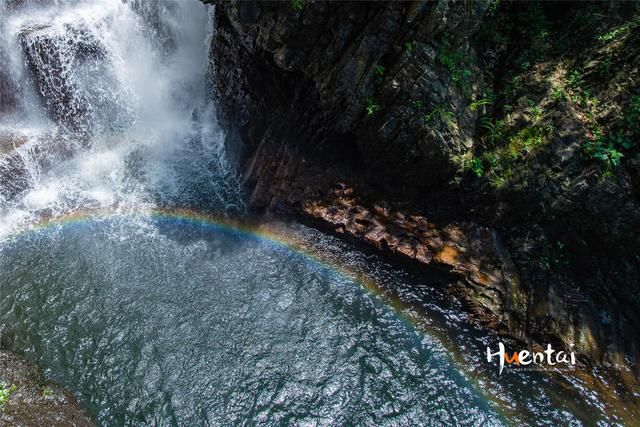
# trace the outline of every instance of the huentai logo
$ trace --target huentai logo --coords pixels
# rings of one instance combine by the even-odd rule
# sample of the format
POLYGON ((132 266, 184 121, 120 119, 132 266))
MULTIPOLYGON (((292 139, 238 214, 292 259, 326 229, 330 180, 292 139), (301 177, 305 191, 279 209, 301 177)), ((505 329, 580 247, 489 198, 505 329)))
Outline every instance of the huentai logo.
POLYGON ((497 356, 499 364, 499 374, 501 374, 505 366, 505 362, 510 365, 520 366, 519 367, 531 365, 545 365, 552 366, 564 364, 572 366, 576 364, 576 361, 574 352, 556 351, 552 348, 551 344, 547 344, 546 350, 539 352, 524 350, 516 351, 511 354, 507 354, 503 342, 498 342, 498 351, 494 352, 487 346, 487 362, 491 363, 494 356, 497 356))

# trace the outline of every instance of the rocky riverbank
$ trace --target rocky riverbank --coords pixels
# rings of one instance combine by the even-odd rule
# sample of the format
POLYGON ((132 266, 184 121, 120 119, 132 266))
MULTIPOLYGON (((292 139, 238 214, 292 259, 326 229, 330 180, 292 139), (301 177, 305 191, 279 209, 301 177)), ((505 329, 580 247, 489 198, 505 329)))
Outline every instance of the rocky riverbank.
POLYGON ((46 380, 38 367, 14 354, 4 350, 0 350, 0 424, 10 426, 91 426, 95 425, 79 405, 71 393, 56 384, 46 380))
POLYGON ((222 118, 230 130, 228 145, 242 169, 254 209, 273 212, 292 211, 340 233, 420 264, 439 264, 460 278, 456 287, 482 319, 513 336, 536 342, 550 341, 575 350, 597 363, 638 375, 640 317, 637 313, 639 266, 636 230, 640 229, 637 140, 640 111, 638 92, 638 8, 631 4, 523 4, 507 2, 434 2, 338 3, 302 1, 274 2, 217 3, 213 62, 222 118))

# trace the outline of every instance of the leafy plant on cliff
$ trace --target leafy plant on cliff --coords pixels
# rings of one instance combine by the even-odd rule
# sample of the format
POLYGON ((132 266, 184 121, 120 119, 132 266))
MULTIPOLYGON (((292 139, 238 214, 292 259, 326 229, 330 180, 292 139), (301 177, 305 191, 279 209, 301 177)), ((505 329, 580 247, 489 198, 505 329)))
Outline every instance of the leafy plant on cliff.
POLYGON ((599 42, 607 43, 612 41, 629 32, 632 26, 632 22, 629 22, 621 26, 614 28, 606 33, 598 37, 599 42))
POLYGON ((290 5, 294 11, 299 12, 303 11, 306 5, 306 0, 290 0, 290 5))
POLYGON ((484 167, 482 159, 478 158, 473 158, 470 162, 469 166, 471 170, 477 177, 481 177, 484 173, 484 167))
POLYGON ((556 103, 560 103, 565 101, 567 97, 566 93, 563 87, 559 86, 552 88, 552 92, 551 94, 552 98, 556 103))
POLYGON ((6 382, 2 382, 1 384, 0 382, 0 409, 3 409, 6 403, 10 397, 13 392, 18 388, 15 384, 10 385, 6 382))
POLYGON ((551 126, 541 124, 539 120, 535 120, 533 124, 510 135, 508 134, 506 125, 503 120, 493 121, 486 117, 485 126, 493 133, 486 136, 487 140, 494 148, 490 149, 479 156, 473 158, 465 164, 465 169, 471 171, 478 177, 485 176, 492 187, 499 188, 506 184, 513 173, 515 166, 537 150, 547 142, 553 130, 551 126))
POLYGON ((604 162, 608 172, 620 165, 621 160, 624 156, 623 152, 633 149, 637 144, 636 140, 631 138, 625 129, 618 129, 616 132, 604 135, 597 133, 593 139, 587 141, 584 147, 586 154, 591 158, 599 160, 604 162))
POLYGON ((377 65, 373 67, 373 69, 374 75, 379 78, 382 78, 384 75, 385 71, 385 67, 381 65, 377 65))
POLYGON ((472 111, 476 111, 481 107, 493 104, 493 100, 489 98, 482 98, 477 100, 472 101, 469 105, 469 107, 472 111))
POLYGON ((610 133, 603 133, 597 123, 593 119, 593 137, 587 140, 583 146, 584 152, 589 158, 601 161, 605 164, 605 173, 610 173, 621 164, 621 160, 625 155, 624 153, 634 149, 637 145, 637 141, 640 136, 640 96, 632 96, 630 105, 627 110, 623 112, 623 117, 619 125, 610 133))
POLYGON ((380 105, 376 103, 374 99, 370 97, 369 97, 365 99, 365 108, 367 112, 367 115, 372 115, 381 109, 380 105))
POLYGON ((479 120, 479 127, 485 131, 487 141, 492 145, 499 143, 504 139, 504 134, 506 130, 506 124, 504 120, 494 120, 489 116, 482 116, 479 120))
POLYGON ((53 390, 49 387, 47 386, 42 387, 41 396, 46 398, 49 397, 53 396, 54 394, 53 390))
POLYGON ((410 41, 405 43, 404 44, 404 50, 409 54, 410 54, 415 50, 415 46, 417 44, 413 41, 410 41))
POLYGON ((620 134, 615 135, 599 135, 591 141, 588 141, 585 145, 585 151, 591 158, 600 160, 605 162, 607 169, 610 170, 620 165, 620 160, 624 155, 619 149, 625 142, 624 137, 620 134))
POLYGON ((453 112, 445 109, 441 104, 440 106, 436 107, 424 115, 423 122, 425 126, 432 123, 437 120, 441 121, 447 125, 451 125, 456 117, 453 112))
POLYGON ((470 79, 472 74, 470 68, 468 56, 461 50, 455 50, 450 47, 449 43, 445 41, 443 44, 443 48, 439 51, 438 59, 450 72, 452 82, 462 89, 463 93, 468 94, 470 91, 470 79))
POLYGON ((416 110, 419 111, 423 110, 424 106, 423 102, 419 100, 415 100, 411 102, 411 107, 416 110))

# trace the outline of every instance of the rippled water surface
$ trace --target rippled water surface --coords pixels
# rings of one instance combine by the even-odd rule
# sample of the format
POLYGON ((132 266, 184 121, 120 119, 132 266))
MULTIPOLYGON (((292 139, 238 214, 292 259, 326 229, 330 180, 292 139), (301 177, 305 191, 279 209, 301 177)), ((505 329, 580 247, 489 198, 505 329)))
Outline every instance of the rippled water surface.
MULTIPOLYGON (((318 423, 502 425, 517 420, 552 420, 579 423, 581 412, 592 410, 569 390, 559 400, 548 377, 533 373, 481 379, 488 374, 461 367, 466 362, 482 367, 482 344, 488 339, 446 310, 422 302, 426 324, 410 324, 401 313, 412 305, 385 305, 384 289, 376 294, 336 270, 280 245, 245 233, 185 220, 138 217, 128 219, 90 220, 26 233, 0 246, 1 325, 4 345, 42 364, 49 376, 71 388, 102 425, 126 424, 201 425, 248 421, 260 423, 318 423), (474 355, 469 361, 456 361, 444 347, 445 336, 462 332, 456 344, 474 355), (491 395, 497 388, 514 405, 507 409, 491 395)), ((365 267, 370 274, 398 290, 406 301, 427 299, 432 291, 371 257, 312 230, 297 225, 297 232, 355 269, 365 267)))
POLYGON ((36 357, 54 377, 70 386, 98 419, 106 424, 132 422, 173 422, 183 425, 248 420, 269 422, 289 421, 361 422, 379 420, 402 422, 425 419, 473 424, 497 420, 487 403, 432 345, 354 282, 295 253, 254 240, 186 225, 169 229, 161 225, 157 233, 137 224, 87 222, 51 232, 32 234, 3 249, 0 265, 4 298, 2 303, 3 323, 11 325, 13 346, 36 357))

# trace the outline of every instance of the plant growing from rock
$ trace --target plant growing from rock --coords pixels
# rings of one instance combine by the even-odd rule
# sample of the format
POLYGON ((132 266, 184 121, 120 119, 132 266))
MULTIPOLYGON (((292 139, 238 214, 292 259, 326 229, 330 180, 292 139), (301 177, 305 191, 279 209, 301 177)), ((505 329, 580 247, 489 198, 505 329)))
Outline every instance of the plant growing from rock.
POLYGON ((425 114, 423 118, 423 122, 425 126, 429 124, 434 122, 435 120, 439 120, 447 125, 451 125, 454 121, 455 117, 453 112, 446 110, 442 105, 433 109, 429 112, 425 114))
POLYGON ((374 99, 370 97, 369 97, 365 99, 365 107, 368 116, 372 115, 381 109, 380 105, 376 103, 374 99))
POLYGON ((385 71, 385 67, 381 65, 377 65, 373 67, 373 69, 374 75, 378 78, 382 78, 384 75, 385 71))
POLYGON ((631 30, 633 22, 627 22, 627 23, 618 27, 614 28, 606 33, 605 33, 598 37, 599 42, 607 43, 612 41, 626 34, 631 30))
POLYGON ((635 146, 635 142, 626 137, 620 129, 617 133, 604 135, 597 134, 594 139, 589 141, 585 145, 585 151, 591 158, 603 161, 606 164, 607 172, 609 172, 614 168, 619 166, 621 159, 624 155, 621 150, 628 150, 635 146))
POLYGON ((404 50, 409 54, 411 54, 415 49, 415 42, 411 41, 404 43, 404 50))
POLYGON ((3 383, 0 383, 0 410, 4 409, 4 406, 7 402, 11 395, 17 388, 18 387, 14 384, 9 385, 9 384, 5 382, 1 382, 3 383))
POLYGON ((480 107, 488 105, 490 105, 494 102, 491 99, 487 98, 482 98, 472 102, 469 104, 469 108, 473 111, 477 111, 480 107))
POLYGON ((411 107, 414 109, 418 111, 422 111, 424 109, 424 105, 422 101, 418 100, 414 100, 413 102, 412 100, 411 107))
POLYGON ((290 0, 290 5, 294 11, 299 12, 300 12, 305 9, 306 4, 306 0, 290 0))
POLYGON ((470 85, 471 71, 469 68, 469 59, 462 51, 450 49, 449 43, 445 41, 442 48, 439 53, 438 60, 449 70, 451 77, 451 81, 461 89, 465 95, 468 95, 470 91, 470 85))

